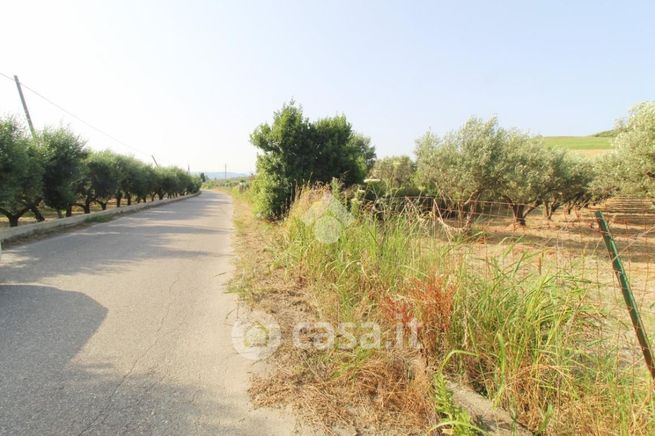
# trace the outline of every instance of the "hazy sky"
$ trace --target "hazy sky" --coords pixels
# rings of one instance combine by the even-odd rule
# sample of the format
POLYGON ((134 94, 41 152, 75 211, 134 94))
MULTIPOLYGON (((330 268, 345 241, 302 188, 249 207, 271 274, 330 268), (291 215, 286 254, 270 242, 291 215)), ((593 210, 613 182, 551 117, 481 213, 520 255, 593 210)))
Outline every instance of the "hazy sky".
MULTIPOLYGON (((91 147, 126 152, 147 161, 152 153, 161 164, 190 165, 193 171, 212 170, 253 171, 257 152, 248 142, 249 133, 292 97, 301 104, 310 118, 345 113, 356 130, 371 136, 379 155, 412 154, 415 139, 430 128, 438 134, 460 126, 469 115, 498 116, 502 125, 548 135, 582 135, 607 129, 636 102, 655 98, 655 1, 454 1, 232 1, 14 1, 4 0, 0 5, 0 73, 19 76, 23 82, 65 108, 140 151, 131 150, 87 128, 26 90, 26 96, 36 126, 67 124, 87 138, 91 147)), ((0 76, 0 114, 22 113, 14 83, 0 76)))

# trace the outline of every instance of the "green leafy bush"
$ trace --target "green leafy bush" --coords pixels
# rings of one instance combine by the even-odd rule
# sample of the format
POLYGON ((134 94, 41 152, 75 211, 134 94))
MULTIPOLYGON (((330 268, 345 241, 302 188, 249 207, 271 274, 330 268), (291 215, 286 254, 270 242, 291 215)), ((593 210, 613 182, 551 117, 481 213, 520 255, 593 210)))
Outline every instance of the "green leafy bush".
POLYGON ((302 108, 291 102, 274 114, 273 123, 260 125, 250 136, 251 143, 264 152, 257 157, 257 179, 254 185, 257 211, 260 216, 269 219, 275 219, 284 215, 295 196, 296 187, 315 182, 329 183, 333 178, 337 178, 347 186, 362 182, 371 166, 375 155, 369 139, 354 132, 350 124, 344 115, 325 118, 312 122, 303 116, 302 108))

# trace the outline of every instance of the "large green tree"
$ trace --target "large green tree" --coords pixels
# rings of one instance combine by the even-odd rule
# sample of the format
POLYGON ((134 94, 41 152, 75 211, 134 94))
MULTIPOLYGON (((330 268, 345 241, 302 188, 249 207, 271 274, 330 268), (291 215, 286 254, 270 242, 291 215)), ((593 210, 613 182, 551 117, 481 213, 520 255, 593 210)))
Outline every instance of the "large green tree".
POLYGON ((75 203, 79 185, 84 175, 84 160, 88 153, 85 147, 85 143, 81 138, 65 128, 45 129, 40 136, 40 140, 44 148, 44 166, 43 187, 44 201, 46 205, 57 211, 58 215, 62 216, 62 210, 66 210, 69 216, 71 212, 71 205, 75 203))
POLYGON ((619 186, 623 193, 633 195, 655 197, 655 101, 649 101, 637 105, 631 109, 627 118, 618 122, 617 129, 618 133, 613 142, 616 153, 620 158, 616 159, 618 164, 616 168, 618 179, 613 182, 619 186))
POLYGON ((513 131, 507 133, 507 140, 502 158, 503 173, 495 189, 502 199, 508 203, 512 211, 516 224, 525 225, 527 215, 548 200, 553 193, 561 187, 557 176, 563 175, 561 170, 565 157, 564 153, 551 150, 544 145, 540 138, 533 138, 523 132, 513 131))
POLYGON ((508 132, 500 128, 495 117, 487 121, 472 117, 459 129, 449 133, 441 138, 429 131, 417 140, 415 152, 417 157, 416 184, 427 193, 436 196, 441 204, 451 211, 455 212, 469 224, 478 203, 484 196, 488 197, 499 189, 506 167, 504 156, 508 139, 508 132))
POLYGON ((132 157, 124 156, 118 156, 117 162, 118 170, 120 175, 119 190, 116 195, 117 199, 117 207, 120 207, 120 200, 123 196, 127 201, 127 205, 131 205, 134 197, 138 201, 145 198, 149 192, 149 176, 148 167, 140 161, 132 157))
POLYGON ((309 183, 321 182, 326 183, 337 177, 345 186, 362 182, 371 166, 375 155, 369 139, 354 132, 351 125, 343 115, 325 118, 312 122, 303 116, 302 108, 291 101, 284 105, 280 111, 274 113, 272 125, 265 123, 256 128, 250 137, 251 141, 262 153, 258 155, 257 162, 258 177, 255 183, 256 206, 259 214, 266 218, 277 218, 285 213, 295 194, 296 187, 309 183))
POLYGON ((17 226, 20 218, 28 211, 32 211, 39 222, 44 218, 37 207, 41 200, 42 190, 43 163, 41 151, 30 138, 28 138, 24 129, 14 118, 0 119, 0 212, 7 217, 11 226, 17 226))
POLYGON ((551 176, 546 182, 547 191, 548 193, 544 198, 544 214, 548 219, 552 219, 553 214, 561 207, 565 207, 569 214, 574 208, 579 209, 586 206, 591 202, 600 200, 600 196, 594 196, 592 189, 592 184, 596 175, 593 161, 587 159, 574 157, 568 154, 556 152, 552 157, 554 159, 551 176))
POLYGON ((109 201, 118 189, 119 181, 119 174, 117 170, 117 160, 118 156, 109 151, 104 151, 100 152, 90 151, 84 160, 82 170, 82 176, 79 181, 77 190, 78 194, 78 201, 70 206, 80 206, 86 214, 90 213, 91 204, 95 202, 100 205, 103 210, 105 210, 109 201))

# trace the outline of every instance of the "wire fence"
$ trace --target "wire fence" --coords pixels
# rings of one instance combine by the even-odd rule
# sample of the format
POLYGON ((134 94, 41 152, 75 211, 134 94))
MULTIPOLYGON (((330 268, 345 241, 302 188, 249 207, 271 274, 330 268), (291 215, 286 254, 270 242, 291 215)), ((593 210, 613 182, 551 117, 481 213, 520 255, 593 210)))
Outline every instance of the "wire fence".
POLYGON ((418 217, 434 228, 435 236, 460 237, 465 234, 472 253, 485 261, 480 263, 482 268, 489 259, 504 257, 512 263, 528 253, 531 260, 526 267, 541 272, 553 271, 574 276, 590 290, 590 298, 610 315, 612 322, 605 323, 598 335, 613 336, 618 350, 622 350, 623 357, 637 368, 644 368, 644 363, 641 348, 637 340, 622 291, 613 269, 612 260, 603 241, 603 233, 594 214, 597 210, 603 212, 623 263, 647 336, 652 340, 655 336, 655 229, 655 201, 651 199, 627 198, 615 198, 593 206, 576 208, 558 207, 548 217, 546 206, 524 207, 521 211, 524 224, 516 216, 517 204, 498 201, 478 201, 456 207, 440 199, 431 197, 404 197, 386 200, 386 205, 380 207, 372 202, 371 209, 390 210, 418 217))

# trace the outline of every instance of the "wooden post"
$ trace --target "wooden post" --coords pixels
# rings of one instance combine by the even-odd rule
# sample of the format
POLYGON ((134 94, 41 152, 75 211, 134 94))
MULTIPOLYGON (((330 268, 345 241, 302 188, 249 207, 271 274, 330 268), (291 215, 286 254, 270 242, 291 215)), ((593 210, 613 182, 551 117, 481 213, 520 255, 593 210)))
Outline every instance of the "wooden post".
POLYGON ((22 104, 29 127, 33 138, 35 138, 35 132, 31 117, 27 106, 19 79, 15 74, 14 78, 22 104))

